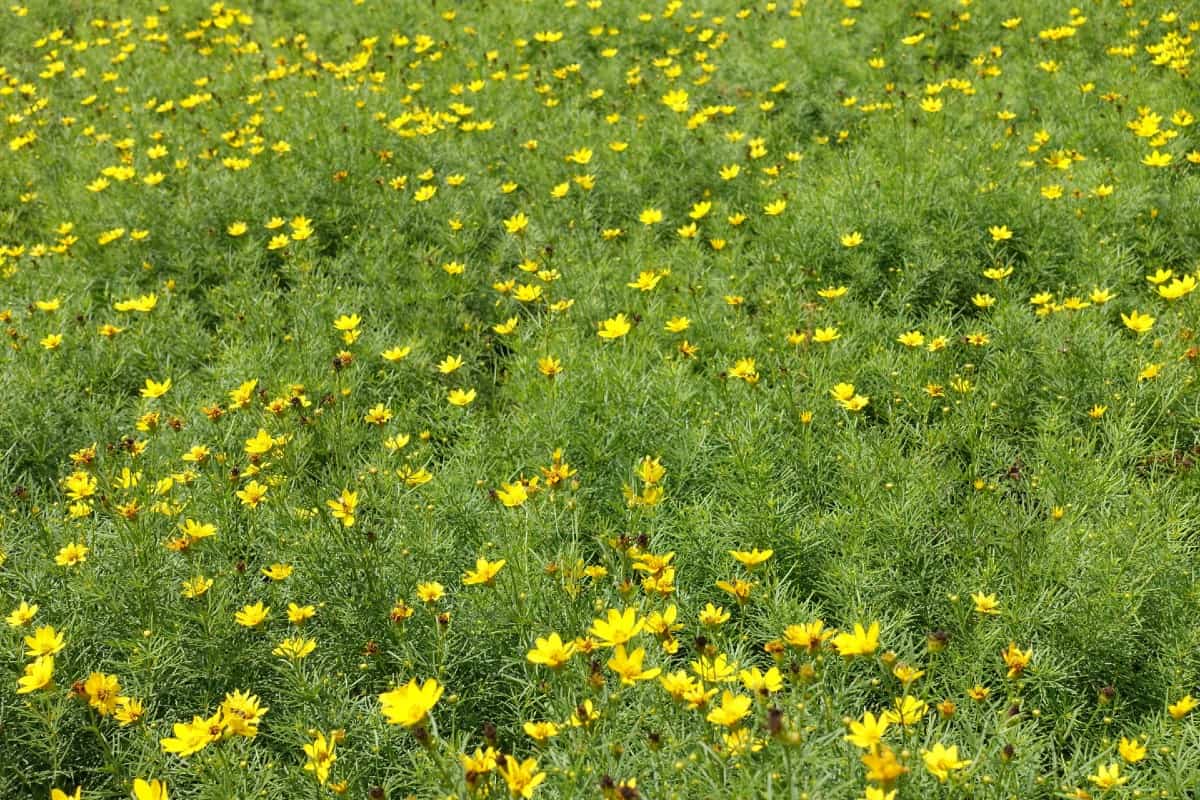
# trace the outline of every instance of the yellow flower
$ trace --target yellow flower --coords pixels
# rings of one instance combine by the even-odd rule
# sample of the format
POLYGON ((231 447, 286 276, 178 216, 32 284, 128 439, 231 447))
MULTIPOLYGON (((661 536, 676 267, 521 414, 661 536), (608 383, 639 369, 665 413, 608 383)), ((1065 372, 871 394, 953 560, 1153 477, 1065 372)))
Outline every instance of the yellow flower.
POLYGON ((463 358, 457 355, 449 355, 437 365, 438 371, 442 374, 451 374, 463 366, 464 362, 463 358))
POLYGON ((545 666, 551 669, 558 669, 569 660, 576 651, 576 645, 572 642, 563 643, 558 633, 551 633, 548 637, 536 639, 535 647, 527 652, 526 657, 531 663, 545 666))
POLYGON ((501 488, 495 490, 496 496, 505 507, 511 508, 520 506, 528 499, 529 495, 523 482, 518 481, 514 483, 502 483, 501 488))
POLYGON ((639 221, 647 226, 651 226, 662 221, 664 217, 662 211, 654 208, 648 208, 639 213, 639 221))
POLYGON ((166 783, 155 779, 148 781, 141 778, 136 778, 133 783, 133 795, 136 800, 170 800, 166 783))
POLYGON ((464 407, 472 403, 476 398, 477 394, 475 388, 470 388, 466 390, 455 388, 450 391, 447 396, 447 401, 452 405, 459 407, 464 407))
POLYGON ((87 699, 90 707, 94 709, 103 717, 107 717, 113 714, 120 698, 120 686, 118 676, 105 674, 100 672, 92 672, 84 682, 83 687, 83 694, 87 699))
POLYGON ((843 632, 834 637, 832 643, 840 655, 847 658, 862 655, 870 655, 877 649, 880 626, 878 622, 872 622, 867 630, 861 623, 855 623, 853 632, 843 632))
POLYGON ((588 633, 595 637, 599 645, 605 647, 613 647, 624 644, 630 640, 644 628, 644 620, 638 618, 637 610, 633 608, 627 608, 623 612, 608 608, 605 619, 595 619, 588 633))
POLYGON ((1168 166, 1173 161, 1173 156, 1170 152, 1165 153, 1155 149, 1141 159, 1141 163, 1147 166, 1159 168, 1168 166))
POLYGON ((1145 758, 1147 751, 1145 747, 1136 739, 1129 739, 1122 737, 1118 745, 1118 751, 1123 760, 1128 764, 1133 764, 1145 758))
POLYGON ((55 560, 56 564, 60 566, 74 566, 85 561, 90 549, 81 543, 69 543, 58 551, 55 560))
POLYGON ((207 719, 195 715, 191 723, 173 723, 174 736, 161 739, 160 744, 164 752, 173 753, 185 758, 202 750, 209 744, 220 738, 224 727, 220 720, 220 711, 207 719))
POLYGON ((33 619, 39 609, 37 604, 30 605, 28 602, 23 600, 18 607, 13 610, 6 618, 7 624, 12 628, 21 627, 29 624, 33 619))
POLYGON ((267 492, 267 487, 260 484, 255 480, 251 480, 245 487, 235 493, 245 506, 255 508, 262 503, 266 496, 267 492))
POLYGON ((553 722, 543 721, 538 722, 526 721, 523 726, 525 733, 539 743, 544 742, 551 738, 558 735, 560 731, 559 725, 553 722))
POLYGON ((314 741, 303 746, 303 750, 307 758, 304 768, 305 771, 313 772, 320 785, 325 785, 328 780, 332 765, 337 759, 336 750, 336 733, 328 738, 321 732, 317 732, 314 741))
POLYGON ((1123 785, 1129 781, 1129 776, 1120 776, 1120 762, 1112 762, 1107 765, 1099 765, 1097 773, 1089 776, 1088 780, 1102 790, 1108 790, 1123 785))
POLYGON ((751 698, 725 690, 722 694, 721 705, 709 712, 705 719, 713 724, 728 727, 736 726, 748 715, 751 705, 751 698))
POLYGON ((326 502, 326 506, 330 509, 331 515, 342 523, 343 527, 349 528, 355 524, 355 513, 358 501, 358 493, 344 488, 339 496, 326 502))
POLYGON ((948 748, 938 742, 928 751, 923 754, 923 760, 927 770, 943 783, 949 776, 950 772, 962 769, 970 764, 970 760, 959 760, 957 746, 953 745, 948 748))
POLYGON ((418 584, 417 589, 418 599, 423 602, 432 604, 437 602, 443 598, 445 594, 445 588, 441 583, 434 581, 418 584))
POLYGON ((261 573, 270 580, 277 582, 285 580, 292 574, 294 568, 290 565, 275 563, 270 566, 261 570, 261 573))
POLYGON ((538 771, 538 765, 536 759, 530 758, 520 763, 512 755, 505 755, 505 765, 498 768, 498 772, 505 781, 512 797, 530 800, 533 796, 535 789, 546 779, 546 773, 538 771))
POLYGON ((296 625, 300 625, 315 616, 316 610, 313 605, 299 606, 294 603, 289 603, 287 612, 289 623, 296 625))
POLYGON ((861 721, 853 721, 849 723, 850 733, 843 738, 863 750, 871 750, 879 745, 890 723, 886 713, 876 717, 873 713, 866 711, 861 721))
POLYGON ((749 569, 753 569, 769 560, 773 555, 773 549, 761 550, 755 548, 750 551, 729 551, 729 554, 737 561, 749 569))
POLYGON ((1132 310, 1129 315, 1121 314, 1121 318, 1124 325, 1131 330, 1140 334, 1149 331, 1153 326, 1155 322, 1155 318, 1149 315, 1141 314, 1136 310, 1132 310))
POLYGON ((420 686, 415 678, 407 684, 380 695, 381 711, 389 724, 397 724, 407 727, 412 727, 424 721, 428 713, 436 704, 444 692, 444 688, 434 679, 428 679, 420 686))
POLYGON ((628 654, 624 645, 617 645, 612 656, 606 664, 611 670, 619 675, 623 685, 634 685, 636 681, 652 679, 660 674, 661 670, 657 667, 646 670, 642 668, 645 652, 644 648, 639 648, 628 654))
POLYGON ((273 655, 284 657, 293 660, 299 660, 304 658, 315 650, 316 646, 315 640, 301 637, 283 639, 272 651, 273 655))
POLYGON ((468 585, 492 585, 497 575, 506 564, 506 560, 502 559, 490 562, 483 558, 477 558, 475 569, 467 572, 462 576, 463 584, 468 585))
POLYGON ((60 631, 56 631, 54 627, 48 625, 37 628, 33 635, 25 636, 24 641, 27 647, 26 655, 33 657, 48 655, 55 655, 62 651, 65 645, 64 634, 60 631))
POLYGON ((840 241, 843 247, 848 248, 852 248, 857 247, 863 243, 864 239, 863 234, 857 231, 841 234, 840 241))
POLYGON ((600 338, 608 340, 614 340, 623 337, 630 331, 632 326, 623 313, 619 313, 614 317, 607 319, 600 323, 598 334, 600 338))
POLYGON ((770 216, 776 216, 780 215, 786 210, 787 202, 785 198, 779 198, 765 205, 763 210, 765 215, 770 216))
POLYGON ((49 687, 53 681, 54 657, 50 655, 43 655, 26 665, 24 669, 24 675, 18 679, 18 685, 17 694, 28 694, 49 687))
POLYGON ((702 625, 711 626, 715 627, 723 624, 730 619, 730 614, 721 607, 716 607, 710 602, 699 612, 698 619, 702 625))
POLYGON ((193 599, 203 596, 213 585, 213 580, 202 576, 183 581, 182 595, 186 598, 193 599))
POLYGON ((140 391, 140 395, 145 398, 152 399, 158 398, 164 395, 171 387, 172 383, 169 377, 161 382, 156 381, 150 378, 146 379, 144 387, 140 391))
POLYGON ((1015 642, 1011 642, 1008 646, 1001 654, 1004 661, 1008 669, 1007 676, 1010 680, 1019 677, 1022 673, 1031 663, 1033 652, 1031 648, 1024 651, 1020 650, 1015 644, 1015 642))
POLYGON ((998 600, 994 594, 985 594, 980 592, 971 594, 971 598, 974 603, 975 611, 980 614, 995 615, 1000 613, 998 600))
POLYGON ((1175 703, 1168 706, 1168 712, 1173 719, 1178 720, 1184 717, 1198 705, 1200 705, 1200 701, 1198 701, 1189 694, 1187 694, 1175 703))
POLYGON ((262 601, 258 601, 255 605, 246 605, 239 611, 235 613, 235 621, 240 625, 253 628, 259 626, 269 617, 270 611, 270 607, 264 607, 262 601))
POLYGON ((1006 226, 991 226, 988 230, 991 235, 993 241, 996 242, 1012 239, 1014 233, 1006 226))
POLYGON ((411 346, 397 346, 382 352, 381 355, 385 360, 392 362, 397 362, 407 357, 411 352, 411 346))

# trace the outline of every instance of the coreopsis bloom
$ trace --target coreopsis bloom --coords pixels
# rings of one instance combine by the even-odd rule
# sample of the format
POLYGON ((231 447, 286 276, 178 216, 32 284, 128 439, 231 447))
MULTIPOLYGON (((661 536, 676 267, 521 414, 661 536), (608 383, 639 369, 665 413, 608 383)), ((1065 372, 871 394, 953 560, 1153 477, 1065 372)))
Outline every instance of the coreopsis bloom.
POLYGON ((316 640, 300 637, 283 639, 272 651, 273 655, 286 658, 294 661, 304 659, 316 649, 316 640))
POLYGON ((226 734, 252 738, 257 735, 259 722, 269 709, 260 705, 259 696, 236 690, 231 693, 227 693, 219 709, 221 723, 226 734))
POLYGON ((24 641, 27 648, 25 654, 32 657, 55 655, 62 651, 65 645, 65 638, 63 632, 57 630, 52 626, 39 626, 33 634, 24 637, 24 641))
POLYGON ((546 773, 538 771, 538 765, 536 760, 532 758, 519 762, 512 755, 505 755, 505 763, 496 770, 504 780, 513 798, 529 800, 533 797, 535 789, 546 779, 546 773))
POLYGON ((799 648, 803 647, 810 653, 816 653, 826 641, 834 636, 835 631, 825 629, 823 620, 818 619, 808 623, 788 625, 785 629, 783 635, 784 641, 789 645, 799 648))
POLYGON ((911 695, 906 695, 902 698, 895 698, 892 707, 883 713, 891 723, 909 727, 918 723, 925 718, 929 708, 927 703, 911 695))
POLYGON ((477 558, 475 570, 469 570, 462 576, 462 580, 465 585, 492 585, 497 575, 506 563, 505 559, 490 562, 483 558, 477 558))
POLYGON ((170 800, 166 783, 157 779, 147 780, 140 778, 135 778, 132 789, 134 800, 170 800))
POLYGON ((6 618, 7 624, 12 628, 27 626, 33 619, 40 607, 36 604, 32 605, 23 600, 17 608, 10 612, 6 618))
POLYGON ((419 685, 415 678, 404 686, 391 690, 380 695, 381 711, 389 724, 397 724, 410 728, 424 721, 428 713, 436 704, 444 692, 444 687, 432 678, 419 685))
POLYGON ((749 551, 736 551, 732 550, 728 552, 733 558, 748 569, 752 570, 756 567, 764 563, 772 557, 773 553, 772 549, 762 550, 755 548, 749 551))
POLYGON ((988 230, 994 242, 998 242, 1008 240, 1013 237, 1013 232, 1006 226, 990 226, 988 230))
POLYGON ((706 717, 706 720, 713 724, 725 727, 733 727, 738 725, 749 713, 752 701, 750 697, 725 690, 722 694, 721 705, 712 709, 706 717))
POLYGON ((552 633, 545 637, 540 637, 536 639, 534 648, 528 651, 526 657, 531 663, 548 667, 552 669, 558 669, 568 661, 576 651, 576 645, 572 642, 564 643, 558 633, 552 633))
POLYGON ((60 566, 75 566, 85 561, 90 549, 81 543, 70 543, 59 550, 55 559, 55 563, 60 566))
POLYGON ((860 758, 867 770, 865 779, 887 786, 893 783, 910 770, 897 759, 895 754, 888 746, 881 744, 877 749, 867 752, 860 758))
POLYGON ((1136 310, 1132 310, 1129 315, 1120 314, 1123 323, 1128 329, 1140 334, 1149 331, 1153 326, 1155 322, 1155 317, 1145 314, 1141 314, 1136 310))
POLYGON ((850 733, 843 737, 847 741, 856 746, 865 750, 870 750, 877 747, 890 724, 890 719, 887 713, 882 714, 877 717, 870 711, 865 712, 861 721, 853 720, 849 723, 850 733))
POLYGON ((1118 751, 1122 759, 1128 764, 1133 764, 1145 758, 1147 753, 1146 747, 1136 739, 1130 739, 1122 737, 1118 745, 1118 751))
POLYGON ((150 378, 146 379, 144 387, 140 390, 140 394, 143 398, 154 399, 161 397, 167 393, 171 387, 172 383, 169 377, 160 383, 150 378))
POLYGON ((243 489, 239 490, 235 493, 245 507, 256 508, 265 500, 268 491, 267 487, 259 483, 255 480, 250 480, 243 489))
POLYGON ((588 633, 595 637, 599 645, 605 647, 614 647, 628 642, 644 628, 644 621, 638 617, 636 609, 628 608, 623 611, 608 608, 605 619, 595 619, 588 633))
POLYGON ((144 707, 141 701, 128 697, 119 697, 117 700, 117 705, 114 717, 122 727, 127 727, 142 719, 144 715, 144 707))
POLYGON ((698 619, 702 625, 713 627, 722 625, 730 619, 730 614, 721 607, 716 607, 710 602, 699 612, 698 619))
POLYGON ((1031 648, 1022 652, 1013 641, 1008 646, 1001 654, 1007 668, 1007 678, 1012 679, 1019 677, 1029 665, 1032 659, 1033 652, 1031 648))
POLYGON ((295 569, 290 565, 275 563, 261 570, 262 575, 272 581, 276 582, 280 582, 287 579, 295 569))
POLYGON ((190 723, 174 723, 173 728, 174 736, 161 739, 160 744, 164 752, 173 753, 182 757, 190 756, 202 750, 209 744, 219 739, 224 729, 219 711, 207 719, 196 715, 190 723))
POLYGON ((262 601, 259 601, 253 605, 246 605, 235 614, 235 619, 238 624, 243 626, 252 628, 260 625, 270 616, 270 607, 264 607, 262 601))
POLYGON ((505 507, 512 508, 522 505, 528 498, 529 494, 523 482, 518 481, 514 483, 503 483, 500 488, 495 491, 496 496, 505 507))
POLYGON ((1099 765, 1096 773, 1088 777, 1088 780, 1100 789, 1106 791, 1122 785, 1129 781, 1129 776, 1122 776, 1120 773, 1120 762, 1112 762, 1107 765, 1099 765))
POLYGON ((1177 720, 1181 719, 1199 705, 1200 701, 1198 701, 1189 694, 1187 694, 1174 703, 1168 706, 1168 712, 1173 719, 1177 720))
POLYGON ((545 721, 534 722, 532 721, 526 721, 523 726, 524 732, 536 741, 542 743, 557 735, 560 731, 560 726, 556 723, 545 721))
POLYGON ((54 657, 50 655, 44 655, 25 665, 23 677, 18 678, 18 685, 17 694, 28 694, 51 686, 53 682, 54 657))
POLYGON ((445 587, 437 581, 432 581, 419 584, 417 588, 418 599, 425 603, 430 604, 436 603, 445 596, 445 587))
POLYGON ((953 745, 947 748, 939 742, 923 754, 923 760, 927 770, 941 782, 945 782, 949 776, 951 772, 963 769, 971 763, 969 760, 959 760, 957 746, 953 745))
POLYGON ((618 313, 616 316, 605 320, 600 323, 598 334, 600 338, 607 340, 614 340, 623 337, 631 330, 632 326, 630 322, 623 313, 618 313))
POLYGON ((741 358, 728 371, 729 377, 742 380, 749 384, 753 384, 757 383, 760 377, 756 367, 756 363, 754 358, 741 358))
POLYGON ((994 594, 985 594, 978 592, 971 595, 975 610, 978 613, 988 615, 997 615, 1000 613, 999 602, 994 594))
POLYGON ((319 784, 324 786, 328 781, 332 765, 338 758, 335 752, 336 744, 334 735, 328 738, 321 732, 317 732, 314 741, 303 746, 303 751, 307 758, 304 768, 305 771, 313 772, 319 784))
POLYGON ((650 680, 658 676, 661 672, 661 668, 642 669, 645 653, 644 648, 638 648, 631 653, 627 653, 624 645, 617 645, 612 656, 606 665, 618 675, 623 685, 634 685, 637 681, 650 680))
POLYGON ((459 407, 464 407, 471 404, 476 398, 477 394, 475 388, 470 388, 466 390, 455 388, 450 391, 447 396, 447 402, 452 405, 459 407))
POLYGON ((115 712, 120 694, 120 685, 118 676, 93 671, 83 683, 83 695, 88 701, 89 706, 94 709, 103 717, 108 717, 115 712))
POLYGON ((182 592, 183 597, 190 599, 195 599, 204 595, 213 586, 213 580, 202 575, 183 581, 182 592))
POLYGON ((355 511, 358 501, 358 493, 344 488, 337 498, 325 502, 330 511, 333 518, 339 520, 345 528, 353 527, 355 520, 355 511))
POLYGON ((316 608, 311 605, 300 606, 294 603, 289 603, 287 613, 289 622, 294 625, 301 625, 316 615, 316 608))
POLYGON ((853 632, 845 632, 837 634, 832 641, 833 646, 841 656, 848 658, 861 655, 870 655, 877 649, 880 627, 878 622, 872 622, 867 630, 861 623, 855 623, 853 632))

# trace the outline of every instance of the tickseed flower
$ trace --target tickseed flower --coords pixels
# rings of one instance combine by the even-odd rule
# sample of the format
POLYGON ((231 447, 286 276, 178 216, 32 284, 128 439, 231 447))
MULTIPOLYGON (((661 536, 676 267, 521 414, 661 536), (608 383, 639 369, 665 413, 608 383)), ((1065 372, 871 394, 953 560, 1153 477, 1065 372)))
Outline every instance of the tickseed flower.
POLYGON ((963 769, 971 763, 969 760, 962 760, 958 758, 957 746, 953 745, 947 748, 939 742, 923 754, 923 759, 926 769, 941 782, 945 782, 949 776, 951 772, 963 769))
POLYGON ((415 678, 404 686, 391 690, 380 695, 381 710, 388 723, 401 725, 409 729, 423 722, 429 712, 436 704, 444 692, 444 687, 432 678, 419 685, 415 678))
POLYGON ((837 635, 832 639, 832 644, 839 654, 846 658, 862 655, 870 655, 877 649, 880 626, 878 622, 872 622, 867 630, 861 623, 855 623, 853 632, 844 632, 837 635))

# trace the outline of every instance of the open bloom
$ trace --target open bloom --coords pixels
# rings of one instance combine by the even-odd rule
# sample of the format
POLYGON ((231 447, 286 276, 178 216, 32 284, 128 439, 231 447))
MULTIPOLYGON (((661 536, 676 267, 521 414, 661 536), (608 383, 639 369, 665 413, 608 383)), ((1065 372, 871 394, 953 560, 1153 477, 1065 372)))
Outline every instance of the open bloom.
POLYGON ((389 724, 397 724, 407 727, 412 727, 424 721, 428 713, 438 701, 444 692, 444 687, 434 679, 427 679, 421 686, 415 678, 407 684, 380 695, 381 709, 389 724))

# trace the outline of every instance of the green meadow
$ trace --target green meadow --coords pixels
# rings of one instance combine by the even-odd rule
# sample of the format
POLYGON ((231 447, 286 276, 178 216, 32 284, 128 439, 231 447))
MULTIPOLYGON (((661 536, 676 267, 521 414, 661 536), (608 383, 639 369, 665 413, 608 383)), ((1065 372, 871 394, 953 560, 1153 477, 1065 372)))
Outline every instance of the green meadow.
POLYGON ((1165 1, 634 0, 105 2, 29 2, 0 8, 0 798, 55 800, 518 798, 869 800, 1184 798, 1200 793, 1200 464, 1200 309, 1200 110, 1197 9, 1165 1))

